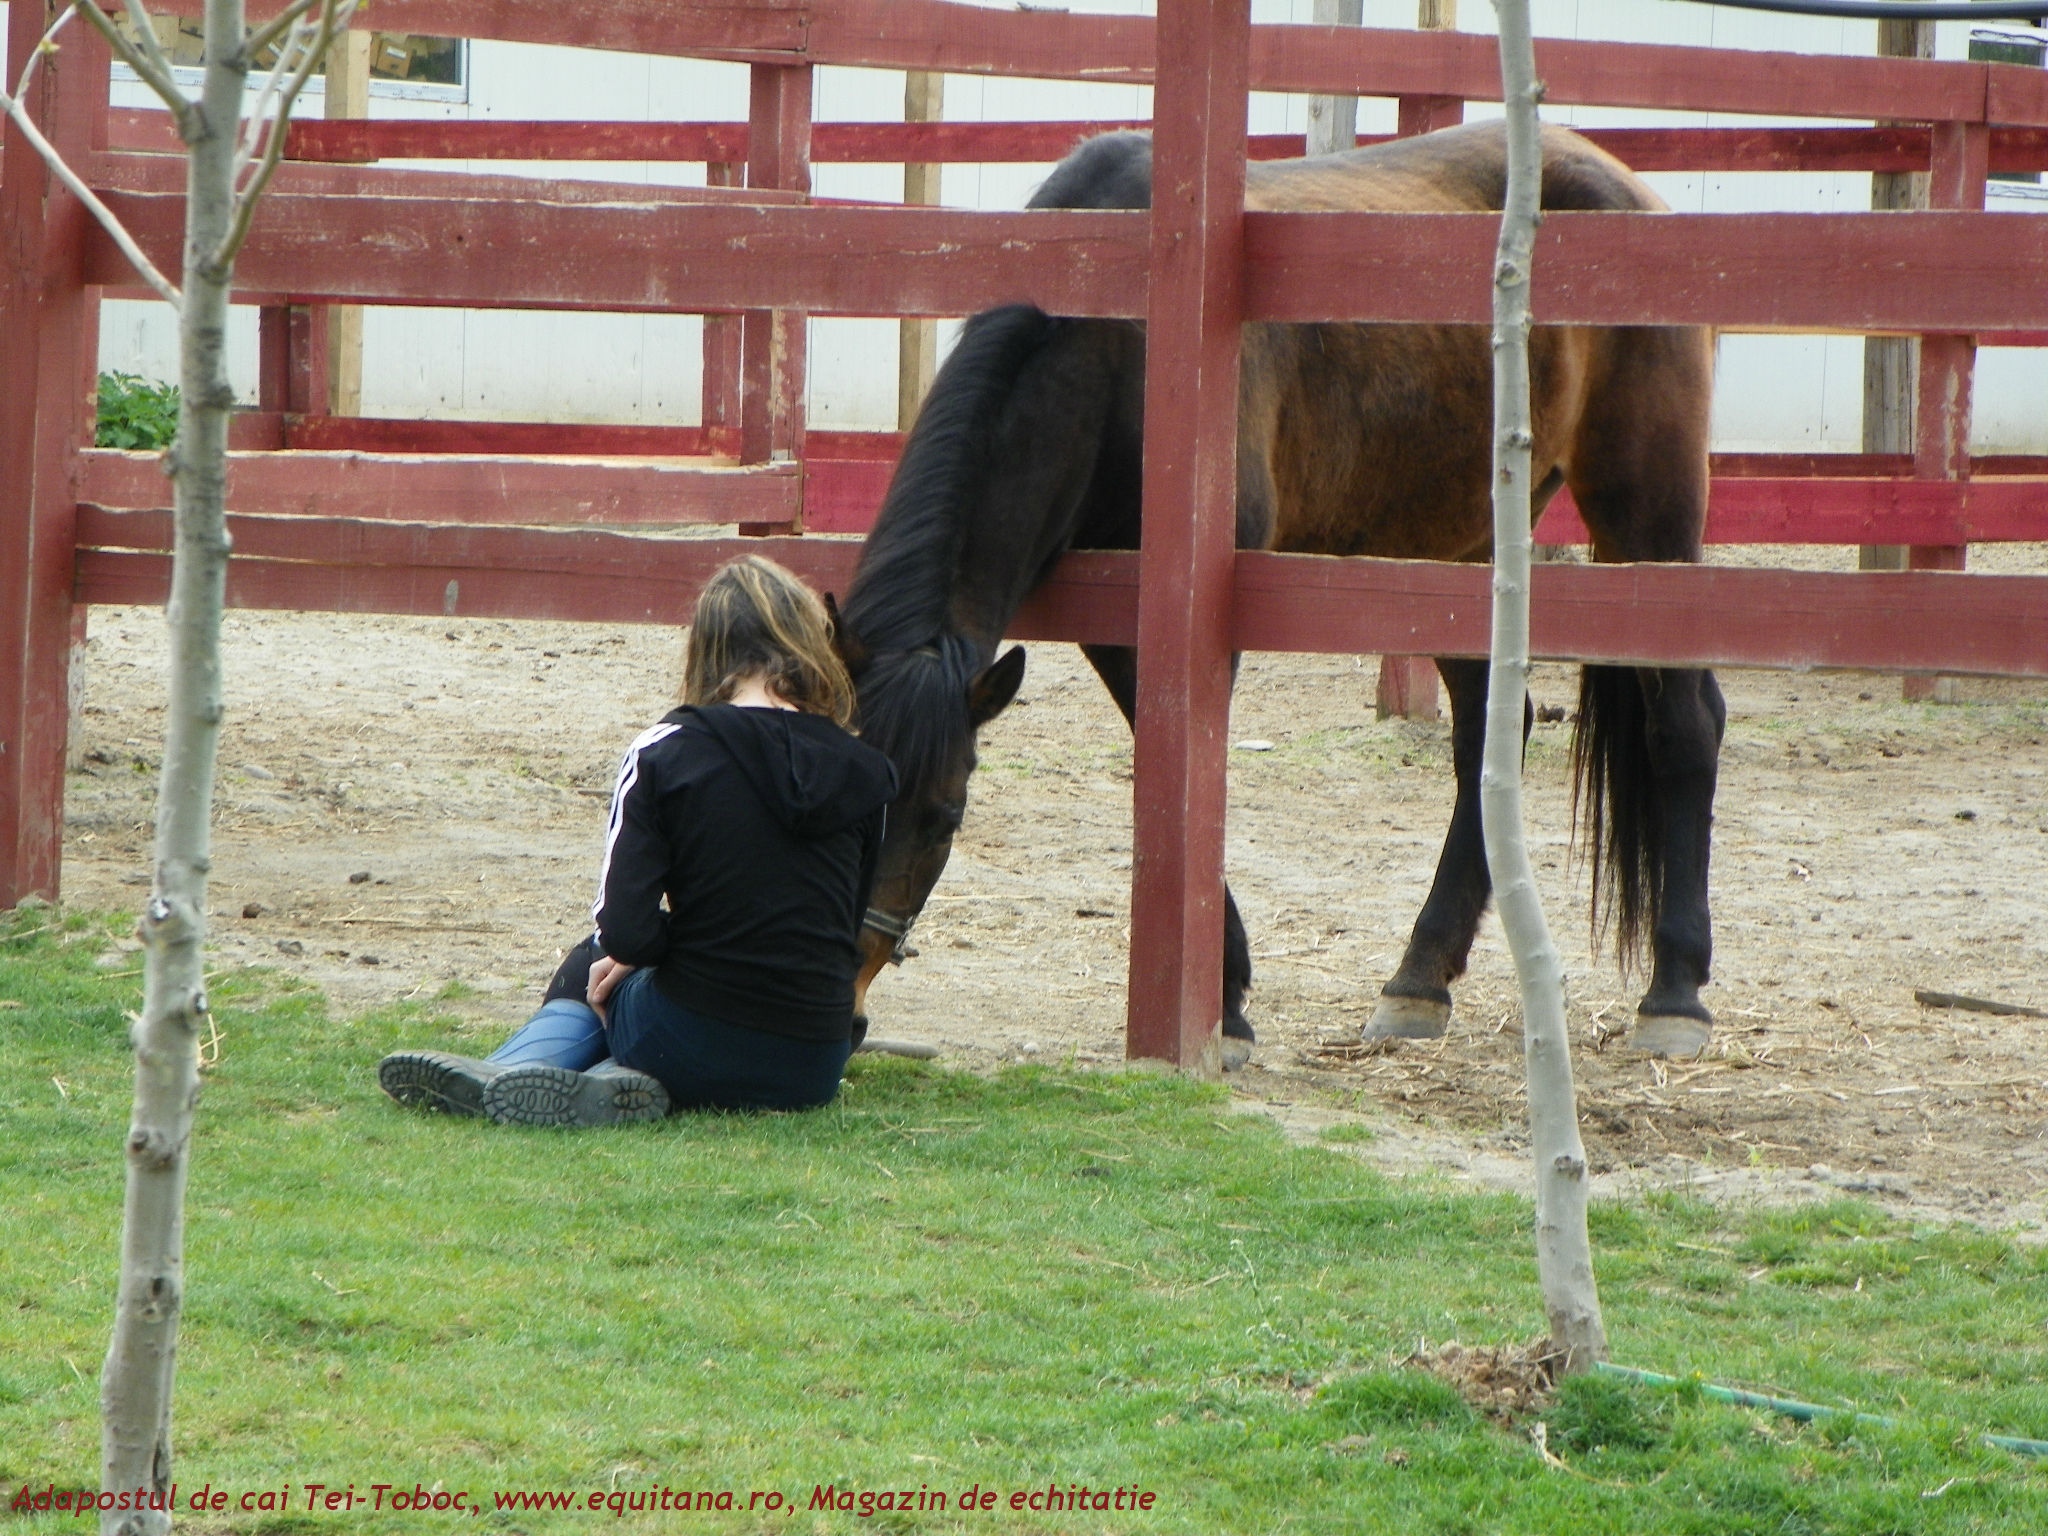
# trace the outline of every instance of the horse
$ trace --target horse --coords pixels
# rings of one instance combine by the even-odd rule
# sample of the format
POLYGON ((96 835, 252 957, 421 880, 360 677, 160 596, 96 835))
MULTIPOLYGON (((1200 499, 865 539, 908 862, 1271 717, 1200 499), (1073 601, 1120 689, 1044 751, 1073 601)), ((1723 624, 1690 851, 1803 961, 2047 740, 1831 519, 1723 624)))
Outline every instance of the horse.
MULTIPOLYGON (((890 755, 900 775, 863 936, 857 1010, 883 964, 904 958, 906 934, 940 875, 965 812, 978 732, 1012 700, 1023 678, 1024 649, 997 654, 1007 621, 1066 550, 1138 548, 1146 345, 1142 322, 1056 316, 1016 304, 970 318, 923 402, 835 620, 865 739, 890 755)), ((1250 324, 1243 327, 1235 530, 1238 548, 1479 562, 1490 559, 1491 358, 1488 331, 1475 325, 1250 324)), ((1655 1056, 1694 1054, 1709 1041, 1713 1017, 1699 997, 1712 959, 1707 884, 1711 813, 1726 705, 1707 670, 1589 666, 1582 673, 1573 750, 1573 828, 1590 853, 1594 933, 1611 926, 1625 975, 1650 948, 1650 974, 1631 1040, 1655 1056)), ((1568 484, 1600 561, 1698 561, 1704 540, 1713 335, 1696 327, 1536 327, 1531 346, 1534 511, 1568 484)), ((1438 658, 1451 709, 1456 798, 1431 889, 1363 1034, 1368 1039, 1442 1037, 1490 891, 1478 792, 1489 665, 1482 659, 1438 658)), ((1505 134, 1499 124, 1460 127, 1327 156, 1249 165, 1248 209, 1499 211, 1505 195, 1505 134)), ((1152 173, 1150 136, 1119 131, 1085 141, 1053 169, 1030 208, 1147 209, 1152 173)), ((1616 158, 1554 126, 1543 131, 1543 208, 1665 212, 1664 202, 1616 158)), ((1225 1065, 1241 1065, 1256 1037, 1243 1005, 1252 979, 1247 931, 1225 887, 1222 1024, 1225 1065)), ((1128 723, 1143 705, 1133 648, 1082 646, 1128 723)))

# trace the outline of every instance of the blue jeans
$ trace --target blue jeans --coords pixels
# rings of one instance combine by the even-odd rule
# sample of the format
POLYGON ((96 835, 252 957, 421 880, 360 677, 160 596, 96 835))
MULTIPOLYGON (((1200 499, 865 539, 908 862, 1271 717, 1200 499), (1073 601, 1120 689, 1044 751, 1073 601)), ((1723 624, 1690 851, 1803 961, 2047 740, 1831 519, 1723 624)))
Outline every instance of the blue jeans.
POLYGON ((614 1057, 627 1066, 654 1076, 667 1088, 674 1108, 795 1110, 823 1105, 835 1098, 851 1048, 851 1039, 824 1042, 794 1039, 712 1018, 675 1002, 656 985, 653 971, 645 968, 630 975, 611 995, 607 1031, 614 1057))
POLYGON ((655 985, 651 969, 631 973, 611 995, 608 1027, 586 1003, 559 997, 549 1001, 488 1059, 508 1063, 542 1063, 584 1072, 609 1056, 662 1082, 674 1108, 794 1110, 826 1104, 835 1097, 851 1048, 851 1040, 820 1042, 793 1039, 711 1018, 674 1002, 655 985))

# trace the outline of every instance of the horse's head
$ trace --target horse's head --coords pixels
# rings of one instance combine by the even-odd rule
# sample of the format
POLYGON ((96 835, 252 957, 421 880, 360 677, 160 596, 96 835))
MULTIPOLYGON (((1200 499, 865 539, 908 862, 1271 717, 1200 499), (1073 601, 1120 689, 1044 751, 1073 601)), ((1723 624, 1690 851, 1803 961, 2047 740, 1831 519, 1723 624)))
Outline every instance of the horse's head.
POLYGON ((903 957, 906 936, 944 869, 965 811, 968 780, 977 762, 976 733, 1013 701, 1024 674, 1025 651, 1017 646, 985 666, 973 641, 952 634, 911 650, 869 652, 834 610, 835 635, 858 694, 861 738, 890 757, 898 772, 899 793, 888 809, 887 828, 862 937, 863 959, 856 985, 856 1012, 864 1012, 866 988, 885 965, 903 957))

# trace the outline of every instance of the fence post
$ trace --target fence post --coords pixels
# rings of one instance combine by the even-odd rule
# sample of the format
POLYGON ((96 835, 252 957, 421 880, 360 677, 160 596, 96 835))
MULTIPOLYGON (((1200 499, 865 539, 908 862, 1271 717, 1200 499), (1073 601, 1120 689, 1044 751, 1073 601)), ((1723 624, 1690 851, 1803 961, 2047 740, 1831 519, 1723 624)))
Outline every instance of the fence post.
POLYGON ((286 305, 264 306, 259 310, 258 386, 259 409, 297 416, 330 414, 331 401, 330 318, 341 306, 286 305))
MULTIPOLYGON (((1457 125, 1463 121, 1464 101, 1455 96, 1425 95, 1398 98, 1397 134, 1411 136, 1457 125)), ((1457 0, 1418 0, 1418 29, 1424 31, 1457 31, 1457 0)))
MULTIPOLYGON (((930 319, 905 318, 899 321, 898 431, 908 432, 937 369, 937 321, 930 319)), ((909 70, 905 80, 904 117, 906 122, 942 122, 944 73, 909 70)), ((904 202, 906 206, 938 206, 942 201, 942 164, 904 164, 904 202)))
MULTIPOLYGON (((741 459, 749 464, 789 458, 801 466, 805 426, 804 415, 806 316, 795 310, 747 311, 742 324, 741 459)), ((756 65, 751 68, 747 179, 749 187, 808 192, 810 184, 812 74, 810 66, 756 65)), ((802 497, 799 489, 795 524, 741 523, 742 535, 761 535, 802 529, 802 497)))
MULTIPOLYGON (((1917 375, 1913 449, 1915 479, 1957 482, 1969 479, 1975 340, 1971 335, 1926 335, 1921 338, 1917 375)), ((1983 211, 1988 170, 1989 126, 1983 123, 1946 122, 1934 124, 1928 200, 1932 208, 1983 211)), ((1961 702, 1959 678, 1910 673, 1903 681, 1903 697, 1940 703, 1961 702)), ((1910 546, 1906 562, 1909 569, 1962 570, 1966 565, 1967 545, 1951 546, 1910 546)))
MULTIPOLYGON (((60 889, 65 758, 69 723, 71 649, 74 643, 75 479, 78 452, 92 442, 98 310, 82 281, 83 243, 90 216, 48 174, 37 154, 10 123, 4 130, 4 170, 0 170, 0 436, 0 908, 11 908, 26 896, 56 897, 60 889)), ((62 49, 45 58, 26 103, 48 136, 73 165, 83 165, 105 140, 110 54, 99 35, 80 24, 68 31, 62 49)), ((14 0, 8 15, 6 74, 11 88, 51 18, 43 0, 14 0)))
MULTIPOLYGON (((1919 338, 1908 336, 1865 337, 1862 434, 1862 451, 1867 454, 1912 454, 1914 441, 1914 381, 1918 366, 1919 338)), ((1874 211, 1904 211, 1928 207, 1928 176, 1926 172, 1881 172, 1872 174, 1870 205, 1874 211)), ((1935 49, 1935 23, 1881 19, 1878 28, 1878 54, 1884 57, 1933 59, 1935 49)), ((1889 571, 1905 569, 1907 556, 1904 546, 1860 546, 1858 565, 1862 570, 1889 571)))
POLYGON ((1208 1076, 1219 1071, 1222 987, 1223 865, 1236 487, 1237 389, 1240 344, 1249 0, 1162 0, 1158 17, 1143 491, 1148 517, 1140 553, 1133 885, 1127 1055, 1162 1058, 1208 1076))
MULTIPOLYGON (((1312 96, 1309 100, 1306 138, 1308 155, 1315 156, 1340 152, 1356 146, 1357 100, 1356 96, 1312 96)), ((1314 24, 1357 27, 1362 24, 1363 0, 1314 0, 1313 16, 1314 24)))
MULTIPOLYGON (((739 458, 741 451, 741 387, 743 315, 735 312, 703 315, 701 404, 700 425, 703 452, 739 458)), ((740 187, 744 181, 744 166, 730 162, 713 162, 706 165, 707 187, 740 187)))
MULTIPOLYGON (((1377 717, 1435 720, 1441 717, 1439 677, 1432 657, 1382 656, 1374 697, 1377 717)), ((1430 95, 1398 97, 1397 134, 1410 137, 1463 122, 1464 102, 1459 97, 1430 95)), ((1455 31, 1457 24, 1457 0, 1418 0, 1418 29, 1424 31, 1455 31)), ((1534 559, 1548 559, 1550 546, 1535 546, 1534 559)))
MULTIPOLYGON (((364 306, 338 304, 324 307, 326 359, 327 408, 337 415, 361 416, 364 306)), ((324 116, 329 119, 368 119, 373 35, 366 31, 350 31, 337 38, 328 50, 325 80, 324 116)))

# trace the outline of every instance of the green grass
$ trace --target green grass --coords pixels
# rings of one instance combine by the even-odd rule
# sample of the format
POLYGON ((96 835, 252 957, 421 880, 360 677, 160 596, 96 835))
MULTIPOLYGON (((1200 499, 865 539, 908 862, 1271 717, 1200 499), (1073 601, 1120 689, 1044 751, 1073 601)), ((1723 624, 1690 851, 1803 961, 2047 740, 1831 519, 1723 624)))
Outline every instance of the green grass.
MULTIPOLYGON (((605 1133, 524 1132, 400 1111, 375 1091, 374 1064, 391 1047, 470 1041, 429 1005, 334 1021, 317 995, 271 973, 216 977, 224 1049, 207 1082, 191 1168, 175 1443, 180 1491, 292 1489, 291 1512, 182 1516, 181 1530, 400 1532, 461 1526, 463 1516, 305 1512, 305 1484, 492 1490, 774 1490, 799 1507, 783 1514, 482 1514, 484 1530, 1367 1532, 1434 1533, 1944 1533, 2048 1530, 2048 1468, 1978 1447, 1977 1430, 2048 1437, 2048 1255, 1975 1230, 1915 1231, 1850 1202, 1739 1219, 1681 1198, 1597 1208, 1593 1226, 1609 1326, 1622 1362, 1892 1415, 1898 1429, 1792 1423, 1711 1403, 1696 1391, 1576 1381, 1545 1415, 1549 1446, 1572 1470, 1545 1465, 1522 1426, 1491 1424, 1439 1381, 1398 1365, 1420 1336, 1477 1344, 1527 1338, 1542 1315, 1524 1205, 1383 1180, 1335 1148, 1289 1146, 1266 1121, 1228 1113, 1222 1091, 1161 1074, 1018 1070, 991 1081, 896 1059, 858 1060, 840 1105, 804 1116, 693 1116, 605 1133), (816 1487, 999 1491, 989 1513, 812 1513, 816 1487), (1071 1482, 1157 1493, 1145 1512, 1011 1512, 1009 1492, 1071 1482)), ((109 1323, 130 1074, 123 1018, 138 984, 92 964, 123 925, 42 911, 0 918, 0 1185, 8 1217, 0 1257, 0 1486, 90 1483, 97 1464, 96 1378, 109 1323)))

